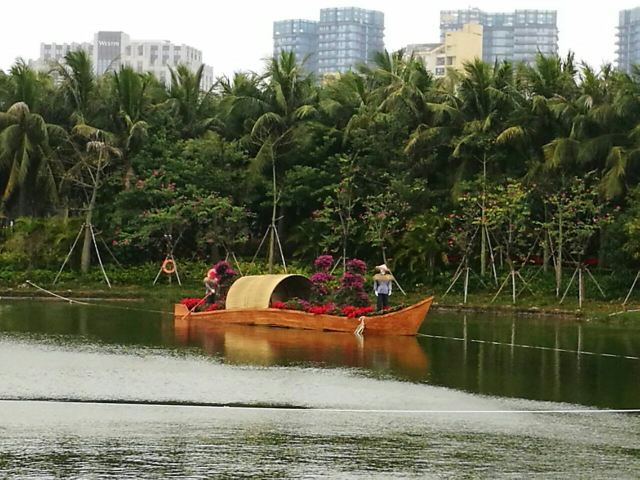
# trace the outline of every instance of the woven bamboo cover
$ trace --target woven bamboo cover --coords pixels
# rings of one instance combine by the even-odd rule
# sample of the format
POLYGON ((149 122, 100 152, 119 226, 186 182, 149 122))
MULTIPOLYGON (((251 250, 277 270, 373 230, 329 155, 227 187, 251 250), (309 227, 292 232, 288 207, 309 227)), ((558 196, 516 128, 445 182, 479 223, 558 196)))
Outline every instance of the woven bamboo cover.
POLYGON ((271 301, 286 301, 295 297, 303 299, 308 299, 310 294, 311 284, 310 280, 301 275, 289 274, 279 274, 275 275, 267 275, 245 276, 236 280, 230 288, 226 298, 226 310, 244 309, 269 308, 271 301))

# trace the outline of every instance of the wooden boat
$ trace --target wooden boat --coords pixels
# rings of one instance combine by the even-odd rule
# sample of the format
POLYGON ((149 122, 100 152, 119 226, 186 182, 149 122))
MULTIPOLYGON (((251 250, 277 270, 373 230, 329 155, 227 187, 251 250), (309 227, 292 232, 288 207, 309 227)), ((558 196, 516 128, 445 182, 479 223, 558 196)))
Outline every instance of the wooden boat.
POLYGON ((315 314, 301 311, 270 308, 272 301, 285 301, 293 297, 308 298, 311 283, 306 277, 299 275, 261 275, 241 277, 231 287, 227 296, 225 310, 206 312, 190 312, 184 304, 174 304, 174 317, 176 321, 185 319, 212 322, 219 324, 259 325, 264 326, 323 331, 349 332, 354 333, 359 326, 364 326, 363 334, 392 335, 416 335, 433 301, 433 297, 429 297, 415 304, 397 311, 384 314, 355 318, 350 318, 327 314, 315 314))

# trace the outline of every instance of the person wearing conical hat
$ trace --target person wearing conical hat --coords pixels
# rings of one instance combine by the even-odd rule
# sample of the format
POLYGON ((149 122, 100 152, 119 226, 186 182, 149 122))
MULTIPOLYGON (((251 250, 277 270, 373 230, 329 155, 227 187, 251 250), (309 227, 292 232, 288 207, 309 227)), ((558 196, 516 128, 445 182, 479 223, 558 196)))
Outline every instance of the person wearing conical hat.
POLYGON ((377 297, 376 306, 378 311, 383 310, 389 306, 388 299, 392 292, 392 283, 394 278, 386 264, 383 264, 376 267, 377 272, 373 278, 373 285, 374 293, 377 297))

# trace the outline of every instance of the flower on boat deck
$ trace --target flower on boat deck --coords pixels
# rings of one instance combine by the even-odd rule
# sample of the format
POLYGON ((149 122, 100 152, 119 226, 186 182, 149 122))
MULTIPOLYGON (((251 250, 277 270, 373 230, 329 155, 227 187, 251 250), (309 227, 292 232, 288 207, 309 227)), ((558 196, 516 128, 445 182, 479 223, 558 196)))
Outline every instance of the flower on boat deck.
POLYGON ((362 315, 365 315, 373 311, 373 306, 357 307, 352 305, 348 305, 343 307, 341 313, 345 316, 349 318, 353 318, 358 317, 362 315))
POLYGON ((343 288, 356 289, 358 290, 364 288, 364 280, 361 275, 350 273, 352 272, 346 271, 343 275, 341 279, 341 284, 343 288))
POLYGON ((219 309, 219 305, 216 303, 212 303, 214 304, 207 305, 202 311, 206 312, 218 310, 219 309))
POLYGON ((286 304, 284 302, 280 301, 273 301, 271 304, 271 308, 281 309, 285 309, 286 308, 286 304))
POLYGON ((310 306, 305 310, 309 313, 318 314, 325 314, 329 313, 332 309, 332 305, 330 304, 325 304, 323 305, 316 305, 310 306))
POLYGON ((191 310, 197 306, 202 300, 201 298, 184 298, 180 300, 181 304, 186 306, 188 310, 191 310))

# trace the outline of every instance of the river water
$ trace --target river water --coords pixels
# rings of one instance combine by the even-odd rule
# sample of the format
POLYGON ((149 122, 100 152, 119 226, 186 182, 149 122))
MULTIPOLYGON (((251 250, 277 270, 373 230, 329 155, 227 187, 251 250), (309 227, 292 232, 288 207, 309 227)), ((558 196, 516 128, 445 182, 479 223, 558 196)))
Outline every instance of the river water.
POLYGON ((224 478, 483 478, 535 476, 543 478, 640 478, 640 415, 623 411, 640 407, 640 327, 556 320, 430 313, 417 338, 372 337, 251 327, 211 327, 196 321, 174 323, 170 315, 126 309, 146 309, 144 304, 116 304, 103 308, 45 302, 0 300, 0 478, 144 478, 155 477, 224 478))

